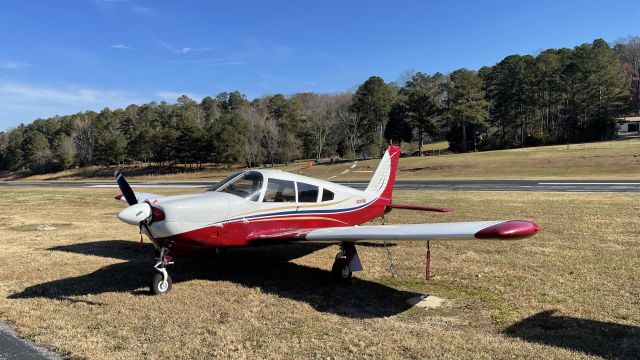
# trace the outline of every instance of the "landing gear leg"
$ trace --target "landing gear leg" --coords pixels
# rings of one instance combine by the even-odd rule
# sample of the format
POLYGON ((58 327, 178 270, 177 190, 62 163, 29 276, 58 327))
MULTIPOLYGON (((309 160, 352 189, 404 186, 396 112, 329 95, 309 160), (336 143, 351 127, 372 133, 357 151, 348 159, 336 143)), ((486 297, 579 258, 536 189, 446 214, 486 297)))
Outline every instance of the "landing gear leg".
POLYGON ((362 266, 359 259, 354 242, 340 242, 340 250, 336 256, 332 269, 332 277, 337 281, 346 281, 352 278, 352 271, 362 271, 362 266))
POLYGON ((165 247, 160 248, 160 255, 158 259, 157 257, 157 262, 154 266, 155 270, 159 272, 153 276, 150 287, 152 293, 156 295, 164 294, 170 291, 172 286, 172 281, 171 277, 167 274, 166 266, 170 265, 174 263, 168 255, 169 249, 165 247))

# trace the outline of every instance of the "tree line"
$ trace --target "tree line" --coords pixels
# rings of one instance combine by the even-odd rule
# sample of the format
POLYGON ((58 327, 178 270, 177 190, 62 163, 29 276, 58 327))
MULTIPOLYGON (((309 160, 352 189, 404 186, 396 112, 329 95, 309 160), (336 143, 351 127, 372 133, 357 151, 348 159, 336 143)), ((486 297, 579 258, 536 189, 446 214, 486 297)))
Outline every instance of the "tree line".
POLYGON ((181 164, 197 168, 206 163, 221 164, 242 163, 249 167, 291 162, 298 159, 317 159, 339 156, 348 158, 379 156, 390 139, 396 142, 417 142, 421 155, 423 142, 448 139, 452 151, 462 152, 609 139, 615 135, 615 117, 640 110, 640 37, 629 37, 610 45, 602 39, 573 48, 547 49, 536 55, 511 55, 492 66, 483 67, 477 71, 459 69, 447 74, 430 74, 408 71, 396 82, 387 82, 373 75, 353 92, 331 94, 299 93, 287 96, 281 94, 265 96, 251 100, 239 92, 224 92, 197 102, 183 95, 174 103, 154 102, 113 110, 106 108, 99 112, 90 111, 38 120, 0 133, 0 171, 29 170, 36 174, 81 166, 139 163, 167 166, 181 164))

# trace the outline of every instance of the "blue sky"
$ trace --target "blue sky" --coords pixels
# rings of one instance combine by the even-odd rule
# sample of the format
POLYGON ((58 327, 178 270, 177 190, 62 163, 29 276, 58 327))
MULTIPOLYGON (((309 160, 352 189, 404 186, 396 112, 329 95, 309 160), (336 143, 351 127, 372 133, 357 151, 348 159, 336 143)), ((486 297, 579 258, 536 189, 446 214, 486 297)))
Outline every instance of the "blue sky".
POLYGON ((239 90, 251 98, 267 94, 308 91, 329 92, 352 90, 372 74, 394 82, 404 71, 447 72, 462 67, 473 69, 493 64, 512 53, 533 54, 548 47, 570 47, 599 38, 611 41, 630 35, 640 35, 638 24, 640 1, 554 1, 328 1, 177 1, 99 0, 36 1, 6 0, 0 4, 0 130, 37 118, 151 101, 174 101, 182 93, 197 99, 224 91, 239 90))

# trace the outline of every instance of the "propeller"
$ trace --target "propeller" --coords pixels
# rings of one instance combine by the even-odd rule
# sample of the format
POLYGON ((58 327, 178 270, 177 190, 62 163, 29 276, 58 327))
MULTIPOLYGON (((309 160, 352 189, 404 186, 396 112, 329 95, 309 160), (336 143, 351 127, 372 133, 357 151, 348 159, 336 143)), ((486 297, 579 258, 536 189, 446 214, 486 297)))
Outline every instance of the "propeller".
POLYGON ((124 177, 117 169, 114 173, 115 178, 121 192, 127 202, 130 206, 134 205, 138 203, 137 197, 124 177))
POLYGON ((132 225, 138 225, 143 221, 151 216, 152 212, 151 207, 147 202, 138 203, 137 197, 124 177, 117 169, 114 174, 120 190, 125 199, 130 206, 121 211, 118 215, 119 220, 132 225))

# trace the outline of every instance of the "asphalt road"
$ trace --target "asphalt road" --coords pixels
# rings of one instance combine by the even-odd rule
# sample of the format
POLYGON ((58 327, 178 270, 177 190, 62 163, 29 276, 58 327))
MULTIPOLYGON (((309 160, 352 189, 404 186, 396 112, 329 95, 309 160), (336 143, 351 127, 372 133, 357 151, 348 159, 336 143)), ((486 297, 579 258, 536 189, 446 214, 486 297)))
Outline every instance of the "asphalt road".
POLYGON ((38 346, 27 340, 20 339, 10 327, 4 324, 0 324, 0 360, 18 359, 23 360, 55 360, 62 359, 61 357, 43 348, 38 346))
MULTIPOLYGON (((530 191, 553 192, 640 192, 640 180, 398 180, 395 185, 395 190, 428 190, 451 191, 530 191)), ((23 187, 27 186, 46 187, 76 187, 117 188, 115 181, 95 182, 36 182, 2 181, 0 186, 9 186, 23 187)), ((214 183, 200 182, 130 182, 132 187, 145 188, 159 188, 163 187, 180 188, 205 188, 214 183)), ((364 189, 369 184, 364 181, 352 181, 346 182, 336 181, 338 183, 360 189, 364 189)))

